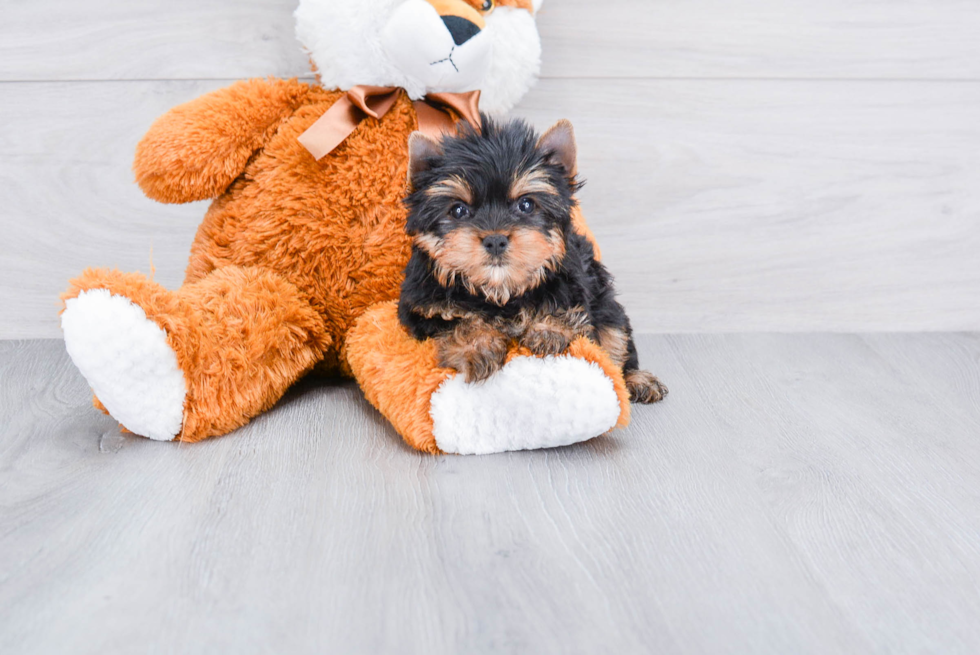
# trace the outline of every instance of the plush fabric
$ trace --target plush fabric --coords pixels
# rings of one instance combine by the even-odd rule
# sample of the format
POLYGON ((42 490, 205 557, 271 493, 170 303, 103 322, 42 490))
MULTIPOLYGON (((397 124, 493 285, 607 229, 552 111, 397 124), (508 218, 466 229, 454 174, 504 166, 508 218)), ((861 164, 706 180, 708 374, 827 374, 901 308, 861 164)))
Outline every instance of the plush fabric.
POLYGON ((396 302, 378 303, 359 318, 348 335, 346 357, 368 400, 386 416, 407 442, 415 448, 432 453, 480 454, 566 445, 589 439, 630 423, 630 398, 618 366, 597 345, 585 339, 575 340, 564 357, 537 358, 524 348, 512 351, 504 368, 488 381, 469 385, 451 369, 439 368, 433 342, 415 340, 400 327, 396 302))
POLYGON ((96 406, 112 414, 128 429, 155 440, 172 441, 181 431, 186 390, 186 383, 175 354, 168 342, 167 333, 147 317, 143 309, 123 296, 113 295, 105 288, 81 292, 77 297, 68 299, 62 317, 66 349, 101 400, 96 406))
MULTIPOLYGON (((137 147, 134 169, 139 186, 153 199, 172 204, 214 198, 194 240, 183 286, 171 291, 139 274, 87 269, 66 291, 63 324, 71 356, 96 392, 95 403, 133 432, 150 438, 195 441, 230 432, 271 407, 298 378, 310 371, 356 376, 367 396, 414 448, 438 453, 431 397, 454 373, 436 366, 430 344, 413 340, 402 329, 392 311, 410 253, 402 201, 407 186, 408 138, 419 124, 411 98, 437 89, 418 85, 381 61, 381 35, 400 6, 426 17, 433 8, 472 18, 476 1, 468 8, 453 0, 302 0, 296 14, 299 31, 326 85, 344 87, 354 84, 402 85, 408 90, 381 119, 365 117, 345 141, 317 162, 297 139, 344 93, 319 85, 279 79, 241 81, 175 108, 156 121, 137 147)), ((517 101, 537 75, 539 47, 528 0, 504 0, 484 19, 486 39, 497 38, 486 66, 489 102, 500 110, 517 101)), ((535 437, 539 447, 589 438, 629 419, 622 375, 594 345, 577 345, 567 356, 580 359, 587 370, 606 375, 590 388, 616 392, 584 394, 582 415, 605 417, 582 430, 577 422, 567 433, 535 437)), ((524 412, 561 402, 558 381, 567 369, 545 362, 524 370, 548 382, 522 381, 522 388, 540 390, 525 400, 524 412)), ((455 452, 486 452, 493 448, 535 447, 535 442, 493 441, 489 435, 471 429, 452 445, 455 452)), ((468 402, 503 403, 501 395, 488 387, 468 390, 468 402)), ((442 425, 453 412, 445 403, 438 413, 442 425)), ((576 216, 575 229, 590 235, 582 217, 576 216)))
MULTIPOLYGON (((225 99, 232 103, 242 89, 291 87, 293 92, 279 94, 284 104, 301 95, 303 100, 255 154, 234 183, 211 205, 192 245, 186 280, 191 283, 226 265, 245 265, 273 271, 296 286, 321 318, 333 343, 339 348, 352 321, 372 303, 396 298, 410 251, 410 241, 404 233, 405 210, 402 204, 407 175, 407 141, 417 122, 412 104, 404 94, 380 121, 367 117, 344 143, 318 163, 296 139, 340 97, 339 93, 292 81, 241 82, 189 103, 201 107, 200 119, 210 126, 210 109, 225 99)), ((166 149, 176 127, 166 118, 152 127, 139 146, 135 168, 138 180, 157 179, 161 162, 173 170, 173 164, 147 154, 166 149)), ((180 167, 198 169, 206 165, 186 152, 180 167)), ((328 369, 341 365, 336 349, 327 357, 328 369)), ((224 168, 212 155, 207 166, 224 168)), ((198 123, 191 128, 198 134, 208 129, 198 123)), ((266 107, 254 120, 266 120, 266 107)), ((227 130, 215 128, 219 139, 227 130)), ((172 177, 192 179, 189 175, 180 174, 172 177)), ((228 149, 229 157, 238 153, 228 149)))
POLYGON ((297 37, 306 48, 323 87, 346 89, 356 85, 397 86, 405 88, 412 99, 419 99, 429 92, 458 92, 481 89, 481 109, 491 113, 507 112, 522 98, 535 82, 540 68, 541 46, 534 20, 524 0, 498 0, 496 9, 485 18, 486 28, 478 38, 457 47, 454 60, 462 76, 425 78, 425 70, 430 63, 448 57, 454 44, 439 32, 440 22, 432 5, 425 0, 302 0, 295 13, 297 37), (420 32, 430 38, 417 38, 420 32))
POLYGON ((458 454, 486 454, 509 451, 558 447, 584 441, 628 424, 630 416, 629 393, 617 374, 618 368, 600 348, 586 339, 579 339, 561 356, 537 357, 521 351, 512 352, 507 363, 498 373, 482 383, 466 383, 459 374, 446 379, 432 395, 430 402, 435 442, 441 450, 458 454))
MULTIPOLYGON (((160 327, 186 382, 182 419, 168 438, 191 442, 226 433, 245 424, 251 417, 270 408, 294 381, 320 361, 332 342, 322 319, 295 286, 274 272, 254 267, 226 266, 173 292, 139 274, 91 268, 74 280, 64 296, 66 307, 62 318, 69 352, 98 395, 101 389, 99 369, 108 368, 130 387, 141 385, 144 367, 127 367, 126 361, 139 361, 141 347, 146 348, 146 319, 160 327), (145 320, 122 323, 112 306, 87 308, 85 322, 101 326, 102 346, 87 338, 85 347, 98 355, 82 360, 71 344, 77 339, 74 324, 78 302, 96 294, 131 303, 145 320), (95 360, 100 354, 104 364, 95 360)), ((138 410, 124 407, 107 396, 97 399, 128 430, 146 437, 165 438, 157 432, 147 433, 138 423, 123 419, 138 410)), ((145 407, 163 405, 167 399, 155 393, 145 400, 145 407)))

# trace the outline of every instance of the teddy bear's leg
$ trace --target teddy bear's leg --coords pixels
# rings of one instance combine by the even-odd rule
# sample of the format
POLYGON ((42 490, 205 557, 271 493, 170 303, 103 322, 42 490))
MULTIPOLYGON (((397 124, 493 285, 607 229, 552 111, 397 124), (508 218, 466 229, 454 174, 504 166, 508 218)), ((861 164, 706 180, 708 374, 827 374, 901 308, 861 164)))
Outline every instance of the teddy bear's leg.
POLYGON ((433 342, 414 340, 398 323, 396 303, 379 303, 359 318, 346 336, 345 356, 365 395, 413 448, 433 453, 479 454, 560 446, 587 440, 629 423, 629 396, 620 370, 603 350, 584 338, 575 341, 564 356, 541 358, 522 352, 512 352, 506 365, 485 382, 469 384, 452 370, 439 368, 433 342))
POLYGON ((195 441, 229 432, 273 405, 296 379, 315 365, 330 344, 322 319, 295 286, 271 271, 231 266, 215 270, 201 279, 172 292, 141 275, 90 269, 73 281, 65 299, 62 323, 67 351, 94 391, 96 406, 104 409, 131 432, 153 439, 195 441))

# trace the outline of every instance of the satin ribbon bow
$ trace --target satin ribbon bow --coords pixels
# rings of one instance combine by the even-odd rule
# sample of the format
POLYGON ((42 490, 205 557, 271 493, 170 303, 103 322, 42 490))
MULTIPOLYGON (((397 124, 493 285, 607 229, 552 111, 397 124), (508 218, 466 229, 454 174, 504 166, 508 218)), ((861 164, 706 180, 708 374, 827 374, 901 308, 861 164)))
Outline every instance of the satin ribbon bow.
MULTIPOLYGON (((404 90, 398 87, 383 87, 360 85, 352 88, 334 104, 298 138, 301 144, 318 160, 331 152, 350 135, 366 115, 379 120, 389 111, 404 90)), ((418 129, 428 136, 436 138, 447 132, 452 132, 455 127, 455 120, 450 110, 479 130, 482 125, 478 107, 480 94, 479 90, 466 93, 429 93, 423 100, 414 102, 418 123, 418 129)))

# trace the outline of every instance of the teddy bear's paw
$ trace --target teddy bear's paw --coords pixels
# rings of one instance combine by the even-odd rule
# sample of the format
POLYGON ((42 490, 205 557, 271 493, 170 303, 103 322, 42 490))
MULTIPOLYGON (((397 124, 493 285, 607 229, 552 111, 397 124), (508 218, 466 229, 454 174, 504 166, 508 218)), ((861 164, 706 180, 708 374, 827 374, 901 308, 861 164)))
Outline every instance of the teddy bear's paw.
POLYGON ((482 454, 563 446, 587 440, 609 431, 616 425, 620 414, 619 400, 612 381, 598 365, 577 357, 565 356, 540 358, 520 356, 514 358, 493 376, 478 384, 469 384, 459 375, 445 380, 432 396, 430 410, 436 443, 443 452, 461 454, 482 454))
POLYGON ((181 432, 186 383, 175 354, 168 342, 166 333, 154 322, 146 317, 144 310, 123 296, 113 295, 106 289, 91 289, 67 301, 61 320, 67 351, 101 403, 118 422, 133 433, 156 440, 172 440, 181 432))

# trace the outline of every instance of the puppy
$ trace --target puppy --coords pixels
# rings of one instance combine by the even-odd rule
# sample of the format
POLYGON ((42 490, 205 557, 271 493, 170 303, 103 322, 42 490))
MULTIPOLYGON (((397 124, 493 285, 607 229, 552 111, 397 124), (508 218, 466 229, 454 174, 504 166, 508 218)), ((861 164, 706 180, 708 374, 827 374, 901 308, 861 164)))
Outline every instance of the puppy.
POLYGON ((611 275, 596 258, 591 243, 572 228, 572 213, 576 205, 576 148, 571 123, 562 120, 540 138, 522 121, 499 124, 485 116, 481 132, 467 127, 437 143, 418 133, 411 135, 407 232, 414 240, 399 303, 399 319, 416 339, 435 338, 440 365, 460 371, 468 382, 486 379, 503 366, 509 346, 514 340, 537 355, 559 355, 576 337, 584 336, 599 344, 622 369, 632 401, 646 403, 660 401, 668 389, 648 372, 640 370, 629 319, 616 299, 611 275))

